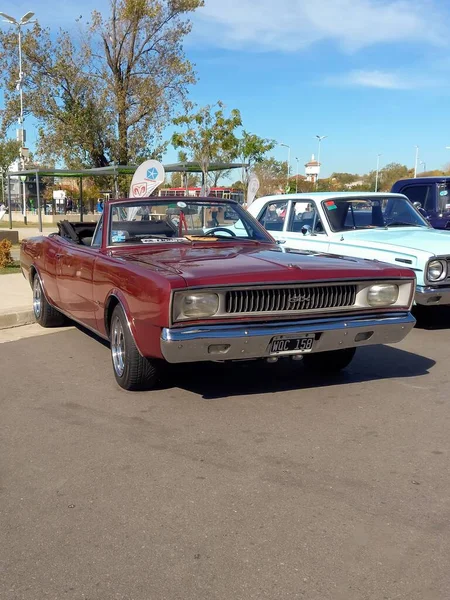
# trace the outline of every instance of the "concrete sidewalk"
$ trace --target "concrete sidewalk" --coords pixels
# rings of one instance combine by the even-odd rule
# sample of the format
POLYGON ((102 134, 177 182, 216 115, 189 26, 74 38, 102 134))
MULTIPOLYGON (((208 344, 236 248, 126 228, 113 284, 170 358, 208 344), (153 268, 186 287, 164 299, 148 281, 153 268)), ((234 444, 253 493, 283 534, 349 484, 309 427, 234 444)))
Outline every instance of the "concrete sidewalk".
MULTIPOLYGON (((30 286, 21 273, 14 274, 0 275, 0 329, 4 329, 33 323, 35 320, 32 308, 32 291, 30 286)), ((21 228, 14 228, 13 231, 18 231, 20 240, 31 237, 41 235, 37 227, 25 227, 21 228)), ((47 235, 57 230, 54 226, 44 228, 42 235, 47 235)), ((19 260, 19 256, 20 252, 18 248, 13 248, 12 255, 14 260, 19 260)))
POLYGON ((38 227, 17 227, 10 230, 9 228, 1 227, 0 231, 17 231, 19 236, 20 241, 23 239, 43 235, 48 235, 57 231, 57 227, 52 225, 48 227, 44 227, 41 234, 38 227))
POLYGON ((22 273, 0 275, 0 329, 33 323, 35 320, 32 308, 32 290, 27 280, 23 277, 22 273))

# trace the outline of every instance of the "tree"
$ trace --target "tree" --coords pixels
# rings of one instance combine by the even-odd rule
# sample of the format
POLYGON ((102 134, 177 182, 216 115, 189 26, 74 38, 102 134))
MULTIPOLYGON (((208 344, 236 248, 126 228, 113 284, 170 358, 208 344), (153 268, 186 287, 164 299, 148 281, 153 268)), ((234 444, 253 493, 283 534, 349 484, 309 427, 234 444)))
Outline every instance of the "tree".
POLYGON ((4 180, 5 176, 13 162, 18 159, 19 155, 20 147, 20 143, 13 140, 7 140, 3 138, 0 138, 0 171, 2 186, 2 202, 5 203, 5 191, 4 180))
MULTIPOLYGON (((124 164, 149 155, 152 149, 159 144, 163 129, 170 120, 176 107, 186 102, 188 86, 196 81, 191 65, 184 55, 182 43, 191 28, 186 16, 202 5, 203 0, 110 0, 110 13, 105 18, 97 11, 93 11, 91 23, 79 24, 83 39, 77 44, 68 32, 60 30, 55 38, 38 24, 23 36, 24 71, 26 76, 25 110, 39 120, 39 150, 47 157, 63 157, 68 165, 104 166, 112 161, 124 164)), ((3 126, 9 126, 18 114, 17 93, 15 92, 17 41, 15 33, 0 34, 0 65, 8 77, 5 92, 6 106, 2 116, 3 126)))
MULTIPOLYGON (((378 191, 389 191, 394 183, 398 180, 410 177, 413 177, 414 173, 413 169, 408 169, 407 165, 402 165, 398 163, 390 163, 379 170, 378 185, 378 191)), ((367 176, 370 183, 370 189, 375 190, 375 184, 376 172, 373 171, 367 176)))
POLYGON ((172 145, 176 148, 183 148, 189 153, 193 160, 198 161, 202 172, 204 183, 208 181, 209 164, 221 156, 227 156, 232 160, 238 156, 239 150, 239 143, 235 133, 236 128, 241 126, 241 116, 239 110, 233 109, 227 118, 224 113, 224 104, 219 100, 215 105, 208 105, 199 109, 196 113, 187 114, 174 119, 174 124, 186 128, 185 132, 175 132, 172 137, 172 145))
POLYGON ((287 161, 277 161, 272 157, 268 157, 260 161, 255 165, 254 170, 260 182, 260 186, 258 192, 258 196, 263 196, 278 193, 280 193, 285 190, 287 174, 287 161))
POLYGON ((244 130, 239 144, 240 156, 243 163, 247 163, 248 165, 247 169, 243 168, 242 171, 242 180, 244 184, 244 191, 245 197, 248 184, 249 174, 256 164, 261 163, 264 159, 265 155, 276 146, 276 141, 274 140, 262 138, 254 134, 252 134, 244 130))

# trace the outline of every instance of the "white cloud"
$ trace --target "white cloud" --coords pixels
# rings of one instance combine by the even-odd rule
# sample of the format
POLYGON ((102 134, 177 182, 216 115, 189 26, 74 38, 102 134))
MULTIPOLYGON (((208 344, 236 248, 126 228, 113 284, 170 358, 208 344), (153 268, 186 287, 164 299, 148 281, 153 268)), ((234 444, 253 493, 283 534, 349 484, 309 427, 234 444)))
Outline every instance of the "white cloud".
POLYGON ((438 5, 438 0, 335 0, 262 0, 205 0, 205 5, 197 14, 195 32, 216 46, 262 50, 296 51, 315 42, 323 40, 333 40, 349 51, 379 43, 402 42, 406 41, 425 42, 435 45, 446 43, 448 35, 444 29, 450 15, 444 13, 438 5))
POLYGON ((330 85, 343 86, 371 87, 375 88, 395 90, 407 90, 414 89, 428 85, 429 81, 415 77, 411 75, 393 72, 374 70, 355 70, 339 75, 334 75, 325 79, 325 83, 330 85))

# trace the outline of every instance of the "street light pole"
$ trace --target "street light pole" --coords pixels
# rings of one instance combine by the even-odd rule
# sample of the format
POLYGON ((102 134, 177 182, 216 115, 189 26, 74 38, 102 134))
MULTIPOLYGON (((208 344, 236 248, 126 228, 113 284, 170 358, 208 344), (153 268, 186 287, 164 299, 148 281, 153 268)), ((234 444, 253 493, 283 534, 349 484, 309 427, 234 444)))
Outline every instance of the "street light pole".
POLYGON ((323 136, 316 135, 316 137, 318 140, 318 148, 317 161, 319 164, 319 169, 320 167, 320 160, 321 144, 322 140, 328 137, 327 135, 323 136))
MULTIPOLYGON (((4 21, 17 27, 18 32, 19 60, 19 78, 17 81, 17 87, 20 97, 20 114, 18 121, 20 127, 17 131, 18 136, 21 145, 20 150, 20 164, 21 170, 25 170, 25 159, 24 144, 26 140, 26 133, 23 127, 24 118, 23 109, 23 84, 24 76, 22 68, 22 37, 21 30, 22 26, 33 23, 31 19, 34 15, 33 11, 26 13, 19 21, 3 12, 0 12, 0 17, 3 17, 4 21)), ((23 213, 24 223, 27 223, 26 190, 25 185, 25 181, 21 182, 19 178, 19 193, 21 183, 23 183, 23 213)))
POLYGON ((414 177, 415 179, 417 175, 418 155, 419 157, 419 146, 416 145, 415 148, 416 148, 415 157, 414 175, 414 177))
POLYGON ((377 161, 376 172, 375 189, 374 191, 376 192, 378 191, 378 187, 379 169, 379 162, 380 156, 383 154, 377 154, 377 161))
POLYGON ((286 186, 287 188, 289 184, 290 170, 290 163, 291 147, 288 145, 283 143, 279 143, 280 146, 288 148, 288 154, 287 173, 287 177, 286 186))
POLYGON ((297 165, 296 182, 296 193, 298 193, 298 187, 299 169, 299 160, 297 157, 295 158, 297 165))
POLYGON ((318 170, 316 184, 317 187, 318 183, 320 172, 320 160, 321 144, 322 140, 328 137, 327 135, 323 136, 318 135, 314 136, 318 139, 318 152, 317 156, 318 170))

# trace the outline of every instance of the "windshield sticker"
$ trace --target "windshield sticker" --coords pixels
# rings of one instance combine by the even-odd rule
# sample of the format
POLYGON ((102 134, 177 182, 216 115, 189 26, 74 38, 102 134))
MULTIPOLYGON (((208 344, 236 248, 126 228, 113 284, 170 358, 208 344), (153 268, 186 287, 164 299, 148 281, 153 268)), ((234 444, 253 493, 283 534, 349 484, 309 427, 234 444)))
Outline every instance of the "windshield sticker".
POLYGON ((185 238, 142 238, 140 241, 145 244, 158 243, 173 243, 186 242, 185 238))
POLYGON ((112 234, 111 238, 113 243, 122 242, 126 240, 126 232, 124 231, 114 231, 112 234))
POLYGON ((335 201, 327 201, 326 200, 325 205, 328 210, 334 210, 338 208, 334 202, 335 201))
POLYGON ((448 195, 448 191, 446 190, 442 190, 439 192, 440 196, 446 196, 448 195))
POLYGON ((185 202, 181 201, 179 201, 178 203, 177 201, 177 206, 182 209, 187 207, 187 204, 185 202))

